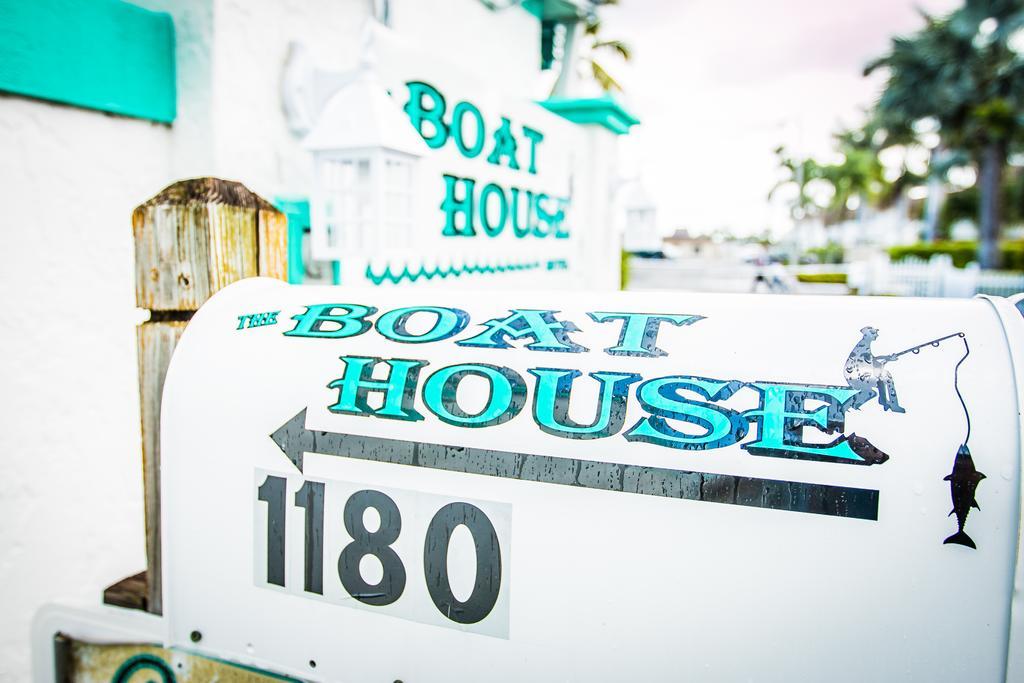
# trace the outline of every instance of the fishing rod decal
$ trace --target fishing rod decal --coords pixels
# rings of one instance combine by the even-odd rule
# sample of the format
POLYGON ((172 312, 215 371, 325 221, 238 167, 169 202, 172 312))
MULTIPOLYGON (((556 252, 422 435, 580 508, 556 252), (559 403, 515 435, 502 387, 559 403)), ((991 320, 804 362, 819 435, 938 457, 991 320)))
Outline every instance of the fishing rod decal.
POLYGON ((893 354, 877 356, 872 352, 872 343, 879 338, 879 330, 873 327, 865 327, 860 330, 862 336, 849 355, 843 372, 850 387, 857 390, 851 408, 858 409, 873 399, 877 399, 883 410, 901 413, 907 412, 899 403, 893 378, 886 365, 909 353, 919 354, 921 350, 930 347, 936 348, 947 340, 959 339, 963 342, 964 352, 954 368, 954 389, 962 407, 966 426, 966 434, 954 457, 952 470, 943 480, 949 482, 952 507, 949 516, 956 515, 957 531, 942 542, 946 544, 956 544, 975 549, 976 545, 972 538, 963 530, 972 507, 981 510, 976 498, 976 489, 986 475, 976 469, 968 444, 971 430, 970 415, 959 387, 959 369, 971 353, 965 333, 957 332, 909 348, 893 354))

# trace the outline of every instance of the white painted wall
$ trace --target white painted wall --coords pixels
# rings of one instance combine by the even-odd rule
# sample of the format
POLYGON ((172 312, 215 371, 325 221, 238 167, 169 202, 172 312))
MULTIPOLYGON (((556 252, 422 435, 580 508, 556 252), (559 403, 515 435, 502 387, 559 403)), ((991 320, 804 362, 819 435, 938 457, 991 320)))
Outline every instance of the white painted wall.
POLYGON ((38 607, 47 601, 98 602, 104 587, 145 567, 135 344, 131 211, 135 204, 157 192, 170 178, 170 129, 165 126, 12 97, 0 98, 0 199, 6 261, 0 275, 0 387, 0 518, 0 681, 22 681, 28 677, 29 621, 38 607))
POLYGON ((392 11, 392 26, 403 38, 427 50, 439 45, 451 46, 443 52, 445 59, 486 77, 490 85, 507 96, 532 97, 540 99, 543 93, 539 92, 540 26, 537 18, 517 7, 495 12, 487 9, 481 2, 473 1, 443 4, 413 0, 397 0, 392 11))
MULTIPOLYGON (((145 568, 135 335, 139 314, 134 305, 131 210, 176 179, 209 174, 241 181, 264 196, 309 193, 310 161, 286 126, 279 95, 281 73, 289 41, 302 40, 317 62, 342 68, 355 64, 361 28, 370 11, 371 0, 138 0, 146 7, 170 12, 176 20, 179 116, 172 127, 0 94, 0 201, 7 259, 0 275, 0 382, 0 455, 0 683, 27 680, 30 619, 41 604, 52 601, 99 603, 103 587, 145 568)), ((501 78, 501 88, 529 95, 539 63, 539 24, 519 7, 494 15, 475 0, 393 0, 394 27, 404 38, 434 45, 501 78)), ((595 129, 588 134, 597 152, 588 182, 596 190, 610 188, 614 156, 611 133, 595 129)), ((607 262, 610 288, 617 285, 617 250, 604 250, 616 237, 605 230, 584 244, 582 259, 607 262)), ((588 207, 594 222, 611 225, 588 207)))
POLYGON ((311 162, 307 153, 288 129, 281 104, 280 81, 289 43, 300 39, 316 61, 327 64, 354 65, 362 26, 369 16, 370 2, 353 0, 298 0, 291 2, 252 2, 248 0, 215 0, 215 36, 212 63, 212 119, 208 139, 212 144, 213 156, 210 174, 225 178, 241 180, 250 188, 268 198, 282 194, 308 194, 311 183, 311 162))
MULTIPOLYGON (((371 0, 260 0, 145 0, 148 6, 174 13, 180 34, 178 40, 187 46, 189 62, 180 66, 191 81, 178 86, 187 90, 181 119, 175 122, 175 170, 178 178, 208 174, 241 181, 263 196, 309 194, 311 184, 311 162, 299 139, 289 132, 281 103, 280 78, 291 41, 299 41, 308 49, 312 63, 339 70, 353 69, 358 62, 364 24, 371 14, 371 0)), ((431 50, 440 50, 445 57, 478 73, 493 74, 496 86, 506 93, 531 96, 537 78, 540 56, 540 27, 537 19, 517 6, 501 12, 488 11, 478 0, 391 0, 392 28, 403 41, 431 50)))

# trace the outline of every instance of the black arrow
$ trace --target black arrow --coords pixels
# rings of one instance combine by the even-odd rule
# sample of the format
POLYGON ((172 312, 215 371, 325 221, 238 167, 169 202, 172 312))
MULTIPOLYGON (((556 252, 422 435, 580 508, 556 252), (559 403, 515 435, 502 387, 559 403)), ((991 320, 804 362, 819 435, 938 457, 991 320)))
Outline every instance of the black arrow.
POLYGON ((627 493, 712 502, 870 520, 877 520, 879 492, 875 490, 707 473, 476 448, 425 443, 306 429, 306 409, 302 409, 270 436, 301 473, 304 453, 311 453, 479 475, 627 493))

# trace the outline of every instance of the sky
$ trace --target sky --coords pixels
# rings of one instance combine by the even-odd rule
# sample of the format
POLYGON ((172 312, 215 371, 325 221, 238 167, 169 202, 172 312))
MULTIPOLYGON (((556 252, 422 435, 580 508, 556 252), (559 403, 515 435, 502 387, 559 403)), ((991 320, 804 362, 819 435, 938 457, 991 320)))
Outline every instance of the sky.
POLYGON ((779 199, 769 203, 766 196, 780 177, 774 149, 782 143, 792 151, 826 160, 831 152, 831 132, 863 121, 863 110, 876 100, 883 81, 879 73, 869 79, 862 76, 863 65, 886 51, 891 35, 915 31, 923 23, 917 8, 933 13, 946 13, 961 3, 957 0, 620 0, 621 5, 601 8, 603 37, 624 39, 635 51, 629 65, 607 58, 608 68, 624 86, 623 101, 643 121, 623 141, 622 174, 639 177, 657 206, 659 227, 664 234, 681 227, 700 234, 722 229, 737 235, 759 234, 770 228, 777 236, 789 227, 788 211, 779 199))

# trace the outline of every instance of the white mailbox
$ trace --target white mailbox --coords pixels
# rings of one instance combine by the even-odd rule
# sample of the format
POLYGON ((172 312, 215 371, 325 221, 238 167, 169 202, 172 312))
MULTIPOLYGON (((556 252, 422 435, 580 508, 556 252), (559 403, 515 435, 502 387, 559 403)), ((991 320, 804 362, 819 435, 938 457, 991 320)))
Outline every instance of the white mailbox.
POLYGON ((1010 302, 994 299, 951 301, 637 293, 457 292, 288 286, 254 279, 228 287, 203 307, 186 329, 167 376, 162 422, 164 606, 171 645, 286 675, 325 681, 646 680, 1021 681, 1024 625, 1015 586, 1024 587, 1019 550, 1023 319, 1010 302))

